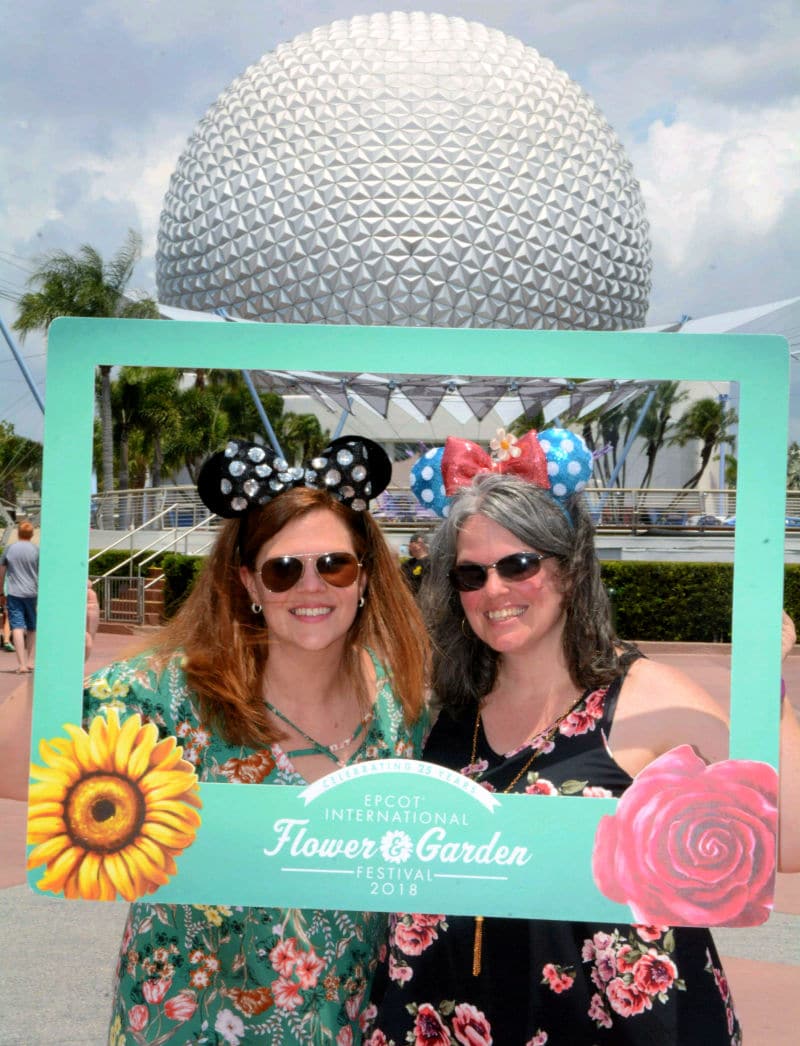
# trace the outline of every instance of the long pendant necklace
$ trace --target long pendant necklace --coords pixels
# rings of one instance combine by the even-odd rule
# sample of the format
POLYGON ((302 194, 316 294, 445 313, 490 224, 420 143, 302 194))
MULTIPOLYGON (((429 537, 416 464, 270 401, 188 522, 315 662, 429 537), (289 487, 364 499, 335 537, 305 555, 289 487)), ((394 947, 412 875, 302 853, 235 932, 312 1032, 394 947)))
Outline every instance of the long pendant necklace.
MULTIPOLYGON (((535 747, 531 755, 522 768, 502 791, 503 794, 510 793, 515 785, 530 768, 556 734, 562 722, 577 709, 584 699, 584 694, 581 694, 576 701, 547 728, 534 735, 529 735, 526 742, 535 747)), ((484 916, 475 916, 473 948, 472 975, 477 977, 481 973, 481 968, 484 916)), ((481 710, 479 705, 475 721, 469 766, 474 766, 477 759, 477 749, 481 718, 481 710)))
POLYGON ((279 709, 266 699, 265 706, 278 718, 293 729, 312 745, 312 751, 297 751, 286 755, 297 755, 320 754, 326 756, 341 767, 347 766, 346 760, 340 759, 335 753, 347 748, 352 742, 356 740, 375 715, 371 708, 360 720, 355 730, 347 737, 341 741, 326 745, 314 738, 290 719, 279 709))

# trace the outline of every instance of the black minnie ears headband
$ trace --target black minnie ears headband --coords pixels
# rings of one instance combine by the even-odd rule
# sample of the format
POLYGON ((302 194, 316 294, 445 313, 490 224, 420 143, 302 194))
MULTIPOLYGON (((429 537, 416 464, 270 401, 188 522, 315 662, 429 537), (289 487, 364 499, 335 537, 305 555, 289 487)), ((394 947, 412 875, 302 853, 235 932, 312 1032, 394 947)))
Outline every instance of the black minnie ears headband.
POLYGON ((225 518, 239 518, 252 509, 261 507, 285 491, 299 486, 326 490, 336 499, 355 511, 366 511, 370 500, 375 498, 388 486, 391 476, 391 462, 384 450, 375 442, 360 436, 344 436, 333 440, 323 451, 303 466, 292 467, 270 447, 237 439, 229 441, 224 450, 215 453, 203 464, 198 479, 198 494, 208 509, 225 518))

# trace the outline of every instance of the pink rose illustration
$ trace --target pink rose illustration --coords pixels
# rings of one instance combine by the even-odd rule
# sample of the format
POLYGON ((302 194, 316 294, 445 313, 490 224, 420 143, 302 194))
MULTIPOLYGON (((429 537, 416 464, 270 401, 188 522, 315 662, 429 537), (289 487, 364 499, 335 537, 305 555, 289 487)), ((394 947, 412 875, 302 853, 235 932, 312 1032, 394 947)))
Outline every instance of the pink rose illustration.
POLYGON ((482 1012, 470 1004, 466 1003, 459 1003, 455 1008, 453 1019, 453 1031, 457 1042, 463 1046, 491 1046, 493 1042, 490 1023, 482 1012))
POLYGON ((621 978, 616 978, 609 983, 606 991, 607 997, 613 1010, 626 1018, 636 1015, 652 1008, 652 1002, 649 996, 641 991, 633 984, 628 985, 621 978))
POLYGON ((630 906, 635 922, 651 925, 704 925, 753 926, 765 922, 773 905, 777 823, 777 773, 769 764, 743 760, 725 760, 708 766, 687 744, 667 752, 644 769, 620 800, 615 815, 602 817, 595 836, 592 863, 596 886, 607 898, 630 906))
POLYGON ((169 1019, 182 1022, 190 1019, 193 1015, 197 1007, 197 1003, 195 993, 189 990, 183 990, 176 995, 165 1001, 164 1006, 164 1012, 169 1019))
POLYGON ((640 991, 648 995, 657 995, 670 989, 678 974, 677 968, 669 957, 659 953, 652 948, 635 963, 633 971, 633 982, 640 991))
POLYGON ((438 923, 429 921, 430 917, 413 915, 404 917, 398 921, 394 929, 394 938, 397 948, 406 955, 420 955, 439 937, 434 928, 438 923))
POLYGON ((557 994, 570 989, 574 982, 574 971, 547 962, 542 969, 542 983, 547 983, 552 991, 557 994))
POLYGON ((365 1046, 388 1046, 388 1041, 384 1032, 379 1029, 374 1031, 368 1040, 366 1040, 365 1046))
POLYGON ((414 1046, 450 1046, 451 1042, 449 1033, 436 1010, 428 1003, 423 1003, 418 1008, 413 1031, 414 1037, 414 1046))

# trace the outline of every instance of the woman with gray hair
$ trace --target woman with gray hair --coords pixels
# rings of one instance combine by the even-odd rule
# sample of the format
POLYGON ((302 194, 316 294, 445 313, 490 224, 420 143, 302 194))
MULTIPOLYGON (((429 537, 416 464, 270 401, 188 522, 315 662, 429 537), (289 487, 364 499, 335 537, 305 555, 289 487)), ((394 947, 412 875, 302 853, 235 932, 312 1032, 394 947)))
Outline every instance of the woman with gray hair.
MULTIPOLYGON (((558 475, 578 474, 571 453, 582 441, 561 429, 537 435, 549 455, 537 481, 511 460, 516 476, 479 461, 460 471, 448 457, 453 442, 474 459, 476 446, 450 440, 441 460, 442 476, 423 489, 455 491, 431 546, 431 567, 420 597, 434 646, 433 688, 440 713, 425 748, 424 758, 456 770, 496 793, 620 797, 647 765, 677 746, 690 745, 708 762, 728 759, 728 724, 724 714, 707 693, 680 672, 650 660, 616 636, 594 546, 592 524, 579 485, 559 482, 558 475), (567 453, 552 461, 554 441, 567 453)), ((713 1046, 742 1041, 728 984, 708 929, 660 925, 601 925, 562 921, 405 914, 392 918, 387 983, 369 1046, 406 1043, 517 1046, 622 1044, 713 1046)), ((788 702, 784 702, 782 726, 783 795, 799 794, 800 728, 788 702)), ((800 833, 784 814, 780 859, 783 870, 800 870, 800 833)), ((794 643, 794 627, 785 617, 785 651, 794 643)))

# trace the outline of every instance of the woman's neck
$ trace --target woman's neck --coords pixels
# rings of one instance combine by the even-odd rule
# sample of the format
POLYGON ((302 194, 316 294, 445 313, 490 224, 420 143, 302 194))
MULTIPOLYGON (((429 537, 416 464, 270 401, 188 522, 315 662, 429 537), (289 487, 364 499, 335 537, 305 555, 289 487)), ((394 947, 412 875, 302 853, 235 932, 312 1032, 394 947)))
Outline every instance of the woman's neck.
POLYGON ((285 710, 296 707, 312 708, 316 706, 329 706, 332 699, 346 694, 349 700, 353 695, 352 681, 345 677, 343 662, 344 647, 320 651, 304 652, 299 657, 296 651, 288 652, 278 648, 270 651, 263 679, 264 697, 285 710))
POLYGON ((494 686, 482 703, 482 716, 487 737, 495 752, 509 751, 529 738, 544 730, 581 695, 571 677, 562 655, 548 660, 503 655, 500 660, 494 686))

